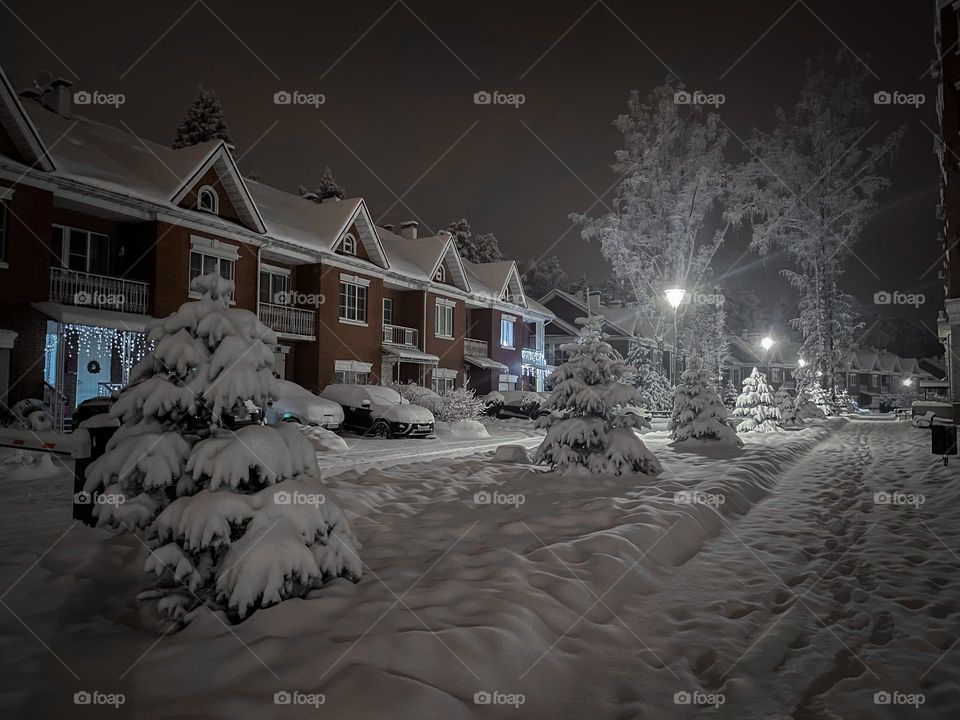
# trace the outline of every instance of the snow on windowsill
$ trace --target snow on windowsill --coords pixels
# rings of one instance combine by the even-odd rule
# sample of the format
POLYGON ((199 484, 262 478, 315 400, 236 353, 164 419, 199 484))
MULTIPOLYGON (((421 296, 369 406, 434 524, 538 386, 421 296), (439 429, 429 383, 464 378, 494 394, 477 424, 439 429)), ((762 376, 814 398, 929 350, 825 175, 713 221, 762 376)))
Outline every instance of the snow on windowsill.
POLYGON ((342 324, 346 324, 351 325, 362 327, 368 327, 369 323, 365 322, 357 321, 344 318, 339 318, 339 322, 342 324))

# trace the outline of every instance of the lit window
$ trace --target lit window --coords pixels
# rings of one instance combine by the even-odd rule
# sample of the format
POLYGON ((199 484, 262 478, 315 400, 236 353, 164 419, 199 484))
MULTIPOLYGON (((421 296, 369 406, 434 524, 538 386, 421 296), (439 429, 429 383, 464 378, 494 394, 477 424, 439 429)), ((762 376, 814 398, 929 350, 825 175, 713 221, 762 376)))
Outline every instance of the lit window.
POLYGON ((337 384, 359 384, 364 385, 369 384, 369 372, 351 371, 335 371, 334 375, 333 382, 337 384))
POLYGON ((501 347, 511 349, 515 347, 514 340, 514 319, 502 316, 501 321, 500 341, 501 347))
POLYGON ((355 237, 350 234, 346 234, 342 242, 341 249, 344 254, 356 256, 357 252, 357 242, 355 237))
POLYGON ((446 392, 454 389, 455 379, 446 377, 433 377, 431 381, 431 389, 438 394, 442 394, 446 392))
POLYGON ((209 255, 195 250, 190 252, 190 280, 191 282, 198 277, 212 273, 216 273, 225 279, 230 280, 234 280, 234 261, 229 259, 213 255, 209 255))
POLYGON ((202 211, 216 214, 218 211, 219 200, 216 192, 211 186, 203 186, 198 190, 197 197, 197 208, 202 211))
POLYGON ((438 337, 449 338, 453 338, 453 305, 437 299, 435 319, 435 335, 438 337))
POLYGON ((367 286, 341 280, 339 296, 339 317, 342 321, 360 323, 367 323, 367 286))

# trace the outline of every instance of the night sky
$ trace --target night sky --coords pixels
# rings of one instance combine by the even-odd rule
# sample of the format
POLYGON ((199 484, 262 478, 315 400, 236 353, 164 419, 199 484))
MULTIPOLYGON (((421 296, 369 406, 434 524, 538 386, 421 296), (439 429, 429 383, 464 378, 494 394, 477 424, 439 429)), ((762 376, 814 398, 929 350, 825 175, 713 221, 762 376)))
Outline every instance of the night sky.
MULTIPOLYGON (((864 142, 875 141, 903 124, 908 130, 890 173, 895 184, 856 251, 866 265, 853 258, 845 282, 865 304, 880 290, 925 293, 925 307, 889 309, 933 324, 942 300, 935 206, 937 202, 935 83, 926 72, 934 57, 932 0, 763 1, 671 0, 667 2, 583 1, 451 3, 432 0, 350 2, 240 3, 217 0, 134 3, 109 0, 92 3, 2 1, 0 5, 0 61, 16 86, 27 86, 43 69, 75 81, 77 89, 125 94, 124 106, 84 108, 85 115, 120 127, 122 121, 144 138, 167 143, 200 84, 218 91, 246 173, 257 172, 266 183, 294 192, 300 183, 311 188, 327 164, 350 196, 363 196, 381 223, 417 218, 432 232, 463 216, 478 232, 494 232, 506 253, 516 259, 556 252, 570 275, 585 271, 597 282, 609 273, 597 247, 587 246, 567 217, 573 211, 601 212, 612 196, 612 156, 622 142, 611 121, 624 110, 629 89, 649 90, 672 70, 692 89, 726 94, 721 117, 743 139, 752 127, 770 127, 776 105, 792 106, 802 85, 804 60, 848 46, 876 75, 872 88, 927 94, 921 109, 879 107, 871 118, 880 122, 864 142), (273 95, 280 90, 325 94, 320 108, 274 105, 273 95), (474 105, 474 93, 484 90, 524 94, 522 107, 474 105)), ((715 260, 715 274, 734 287, 754 287, 767 300, 781 297, 784 285, 774 261, 763 263, 735 236, 715 260)), ((735 139, 731 157, 743 157, 735 139)))

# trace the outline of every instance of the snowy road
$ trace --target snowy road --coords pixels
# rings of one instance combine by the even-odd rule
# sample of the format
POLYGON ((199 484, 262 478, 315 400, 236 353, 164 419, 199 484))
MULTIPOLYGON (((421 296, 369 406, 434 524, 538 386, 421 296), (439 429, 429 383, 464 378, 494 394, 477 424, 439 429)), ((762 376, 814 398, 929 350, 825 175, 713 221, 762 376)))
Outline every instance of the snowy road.
POLYGON ((474 456, 407 463, 370 470, 344 467, 327 481, 352 516, 366 573, 356 586, 340 580, 302 599, 258 612, 244 624, 228 628, 212 613, 201 614, 187 629, 168 635, 133 598, 146 583, 141 571, 146 550, 135 540, 78 527, 50 550, 48 538, 11 539, 0 559, 0 587, 5 588, 0 627, 0 704, 17 717, 84 716, 70 701, 73 691, 92 688, 125 693, 126 704, 111 717, 201 717, 530 718, 768 718, 829 719, 944 718, 960 716, 960 646, 956 647, 960 606, 960 504, 956 465, 945 468, 929 455, 929 435, 904 423, 855 419, 778 435, 748 437, 742 454, 677 452, 660 432, 644 436, 666 469, 658 479, 554 477, 474 456), (272 699, 277 691, 323 693, 323 707, 276 707, 272 699), (874 504, 875 492, 896 490, 913 504, 874 504), (699 506, 676 502, 680 491, 702 493, 699 506), (894 704, 874 704, 875 693, 888 693, 894 704))

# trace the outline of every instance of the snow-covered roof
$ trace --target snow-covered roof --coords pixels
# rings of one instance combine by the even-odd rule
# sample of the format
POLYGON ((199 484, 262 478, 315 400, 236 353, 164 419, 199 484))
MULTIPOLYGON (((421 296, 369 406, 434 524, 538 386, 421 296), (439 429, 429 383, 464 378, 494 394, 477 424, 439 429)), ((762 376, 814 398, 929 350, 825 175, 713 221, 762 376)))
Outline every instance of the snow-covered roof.
POLYGON ((899 357, 896 354, 885 351, 880 351, 876 353, 879 364, 882 371, 892 373, 899 373, 903 372, 899 357))
MULTIPOLYGON (((553 289, 543 296, 540 300, 545 306, 553 299, 558 299, 570 305, 576 309, 578 315, 585 317, 591 313, 590 309, 585 301, 571 294, 559 289, 553 289)), ((601 306, 597 311, 604 316, 608 328, 614 330, 616 334, 632 337, 633 333, 616 322, 608 315, 606 311, 611 309, 601 306)), ((568 327, 572 327, 568 321, 563 323, 568 327)), ((573 335, 578 335, 580 330, 577 330, 573 335)), ((549 311, 554 315, 553 311, 549 311)))
POLYGON ((858 349, 855 352, 857 359, 857 367, 861 370, 869 372, 881 370, 880 362, 876 352, 872 349, 858 349))
POLYGON ((404 238, 384 228, 378 228, 381 239, 390 258, 393 269, 402 269, 403 274, 414 279, 432 282, 441 264, 445 263, 450 272, 451 280, 456 287, 466 292, 470 292, 472 288, 464 265, 451 235, 443 234, 412 239, 404 238))
POLYGON ((508 302, 524 307, 528 306, 519 273, 515 262, 511 260, 499 261, 487 263, 473 263, 463 260, 464 265, 471 284, 475 284, 487 291, 493 300, 508 302))
POLYGON ((18 100, 16 92, 6 75, 0 66, 0 124, 10 137, 16 149, 27 162, 36 166, 45 171, 52 171, 55 166, 36 128, 18 100))

